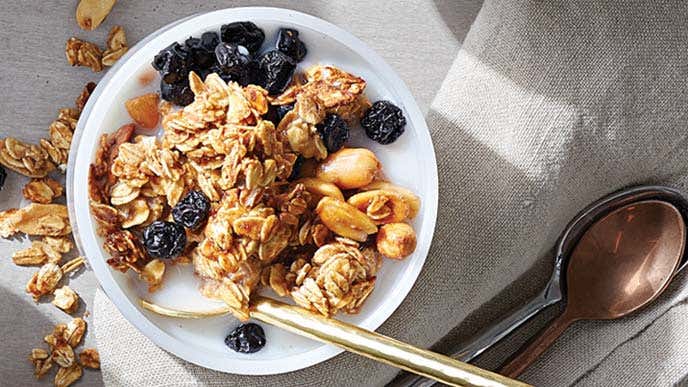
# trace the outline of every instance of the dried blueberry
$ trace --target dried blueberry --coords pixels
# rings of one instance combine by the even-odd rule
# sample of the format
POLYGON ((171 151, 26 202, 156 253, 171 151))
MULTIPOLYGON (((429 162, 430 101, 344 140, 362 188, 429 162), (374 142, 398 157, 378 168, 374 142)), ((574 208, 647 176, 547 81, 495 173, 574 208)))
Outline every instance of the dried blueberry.
POLYGON ((401 109, 388 101, 382 100, 374 103, 370 109, 366 112, 360 123, 369 138, 381 144, 389 144, 395 141, 404 131, 406 120, 401 109))
POLYGON ((299 33, 297 30, 286 28, 280 28, 276 45, 277 49, 289 56, 296 61, 299 62, 306 56, 307 52, 306 46, 299 38, 299 33))
POLYGON ((220 39, 218 33, 213 31, 209 31, 202 34, 200 40, 200 47, 201 47, 210 52, 214 51, 215 47, 220 43, 220 39))
POLYGON ((244 47, 226 43, 222 43, 216 46, 215 52, 218 68, 220 68, 223 73, 231 75, 239 79, 245 76, 247 64, 251 61, 251 57, 244 47))
POLYGON ((243 78, 238 81, 243 87, 249 84, 257 84, 257 80, 259 79, 259 64, 255 58, 246 65, 246 70, 243 78))
POLYGON ((254 353, 262 349, 266 343, 265 333, 262 327, 253 323, 241 324, 229 334, 225 339, 225 344, 234 351, 241 353, 254 353))
POLYGON ((161 221, 155 221, 144 230, 143 235, 143 243, 145 248, 149 255, 155 258, 172 258, 181 254, 185 247, 187 239, 184 228, 180 225, 171 222, 161 221))
POLYGON ((253 23, 246 21, 241 22, 234 22, 221 26, 220 36, 223 42, 231 44, 245 46, 252 54, 258 51, 263 43, 265 36, 264 32, 253 23))
POLYGON ((270 105, 267 113, 266 118, 273 123, 275 127, 277 127, 285 115, 294 108, 294 104, 289 104, 285 105, 270 105))
POLYGON ((189 86, 188 80, 182 81, 178 83, 169 84, 162 80, 160 86, 161 93, 161 97, 165 100, 173 103, 180 106, 185 106, 191 103, 194 99, 194 95, 189 86))
POLYGON ((4 186, 7 175, 7 173, 4 167, 0 166, 0 190, 2 190, 3 186, 4 186))
POLYGON ((349 139, 349 129, 345 121, 337 114, 328 114, 323 122, 317 125, 316 126, 329 153, 337 152, 349 139))
POLYGON ((210 201, 202 192, 198 191, 192 190, 173 207, 172 211, 172 215, 175 222, 184 226, 190 229, 196 229, 206 221, 210 210, 210 201))
POLYGON ((267 90, 272 95, 280 94, 288 85, 291 81, 297 63, 290 57, 280 51, 273 50, 265 53, 258 58, 257 63, 257 84, 267 90))
POLYGON ((190 62, 189 53, 185 47, 176 42, 161 51, 154 57, 152 65, 161 75, 164 81, 171 84, 182 81, 188 77, 190 62))
POLYGON ((215 58, 214 47, 209 50, 206 47, 199 38, 190 37, 186 40, 185 44, 189 54, 190 66, 194 68, 194 70, 199 69, 206 69, 212 66, 215 62, 215 58))
POLYGON ((203 81, 210 74, 214 72, 213 69, 216 67, 214 66, 210 68, 192 68, 192 72, 193 70, 203 81))
POLYGON ((305 159, 302 155, 298 155, 292 167, 292 171, 288 179, 290 181, 292 181, 298 178, 305 159))

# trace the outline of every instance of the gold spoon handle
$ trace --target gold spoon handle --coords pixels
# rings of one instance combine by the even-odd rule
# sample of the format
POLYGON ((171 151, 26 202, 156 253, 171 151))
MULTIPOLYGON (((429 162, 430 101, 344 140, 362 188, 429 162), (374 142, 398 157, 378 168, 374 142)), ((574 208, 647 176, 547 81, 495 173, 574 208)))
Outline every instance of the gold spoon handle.
MULTIPOLYGON (((529 385, 430 351, 417 348, 389 337, 311 312, 303 308, 286 304, 266 297, 255 296, 251 305, 251 317, 264 322, 312 339, 341 347, 349 351, 435 380, 453 386, 494 386, 525 387, 529 385)), ((145 309, 164 316, 179 318, 203 318, 227 314, 230 310, 226 307, 210 311, 198 312, 177 310, 164 307, 140 299, 141 306, 145 309)))
POLYGON ((513 380, 437 353, 415 347, 383 335, 373 332, 290 305, 264 297, 257 297, 252 305, 251 317, 306 337, 341 347, 349 351, 435 380, 453 386, 527 386, 527 384, 513 380))
POLYGON ((541 331, 537 335, 537 336, 525 345, 500 369, 499 373, 512 378, 516 378, 546 351, 551 345, 574 321, 565 310, 565 312, 553 320, 541 331))

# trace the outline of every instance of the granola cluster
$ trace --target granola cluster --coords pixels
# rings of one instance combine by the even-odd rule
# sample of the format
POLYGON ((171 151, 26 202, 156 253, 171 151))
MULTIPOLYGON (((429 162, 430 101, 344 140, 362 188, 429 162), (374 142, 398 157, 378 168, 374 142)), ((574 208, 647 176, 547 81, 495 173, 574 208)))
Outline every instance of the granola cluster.
POLYGON ((114 26, 110 31, 106 43, 106 49, 102 50, 99 46, 94 43, 74 37, 68 39, 65 46, 65 53, 68 63, 73 66, 82 66, 89 67, 94 72, 101 72, 106 67, 113 66, 119 58, 121 58, 128 50, 127 39, 124 31, 121 26, 114 26))
MULTIPOLYGON (((91 82, 85 86, 82 92, 75 102, 76 108, 64 108, 59 110, 57 119, 51 123, 48 130, 49 138, 40 140, 39 144, 26 143, 11 137, 0 139, 0 164, 16 172, 29 177, 39 179, 45 177, 57 168, 64 172, 66 171, 67 159, 74 130, 82 109, 95 87, 95 83, 91 82)), ((30 200, 35 201, 30 197, 26 197, 30 200)), ((52 190, 55 186, 48 187, 52 190)), ((53 193, 58 196, 62 194, 53 193)))
MULTIPOLYGON (((22 208, 12 208, 0 212, 0 238, 16 237, 19 233, 31 238, 31 246, 12 253, 12 261, 18 266, 39 266, 26 285, 26 292, 37 302, 43 298, 52 295, 52 305, 72 316, 81 307, 79 295, 62 281, 66 277, 84 265, 85 258, 78 257, 63 263, 63 256, 70 254, 74 246, 71 237, 72 230, 65 205, 56 203, 64 195, 64 189, 54 171, 66 172, 67 160, 76 124, 96 84, 92 82, 85 86, 75 102, 75 107, 60 109, 57 118, 49 125, 47 137, 33 144, 12 137, 0 138, 0 190, 5 184, 6 168, 32 179, 23 186, 22 195, 32 203, 22 208)), ((81 342, 86 330, 86 322, 80 317, 76 317, 68 324, 59 324, 43 339, 49 346, 48 350, 41 348, 32 349, 29 358, 37 378, 42 378, 57 364, 54 386, 68 387, 82 377, 83 367, 96 369, 100 367, 98 352, 94 349, 85 349, 75 356, 75 349, 81 342)), ((101 71, 104 66, 110 66, 129 49, 122 27, 116 26, 110 31, 105 52, 92 43, 74 38, 67 40, 65 53, 70 64, 90 66, 94 71, 101 71)), ((76 20, 83 30, 93 30, 103 21, 115 4, 115 0, 80 0, 76 10, 76 20)), ((156 274, 151 264, 152 275, 156 274)))
MULTIPOLYGON (((80 306, 80 299, 77 293, 68 286, 61 284, 66 276, 80 268, 86 262, 82 256, 63 263, 63 256, 71 252, 74 246, 71 239, 72 228, 69 222, 67 206, 54 202, 64 194, 64 188, 60 182, 46 175, 58 166, 65 167, 72 134, 79 114, 96 85, 88 83, 76 101, 77 108, 71 109, 62 109, 57 120, 52 123, 49 130, 50 139, 42 139, 39 145, 27 144, 12 138, 0 139, 0 163, 17 172, 33 178, 23 186, 22 195, 32 203, 22 208, 13 208, 0 212, 0 237, 7 238, 21 234, 35 238, 29 247, 12 253, 12 261, 18 266, 39 266, 27 282, 25 290, 36 302, 47 296, 53 295, 51 304, 68 314, 75 314, 80 306)), ((56 363, 59 367, 54 381, 56 386, 68 386, 82 376, 82 370, 72 350, 81 341, 85 328, 85 321, 76 317, 69 325, 59 324, 53 333, 44 338, 50 347, 48 351, 41 349, 32 350, 30 356, 36 378, 42 378, 56 363)), ((80 355, 82 366, 92 367, 96 365, 97 351, 92 349, 83 351, 80 355)))
POLYGON ((83 373, 83 367, 95 369, 100 369, 100 361, 98 352, 91 348, 82 350, 77 356, 74 351, 81 343, 86 331, 86 322, 81 318, 75 318, 67 324, 57 324, 51 333, 44 337, 44 341, 50 349, 36 348, 31 351, 29 359, 34 368, 34 374, 38 380, 46 375, 54 365, 58 366, 53 385, 60 387, 66 387, 80 379, 83 373))
MULTIPOLYGON (((195 97, 193 102, 177 111, 162 103, 162 136, 133 136, 134 125, 126 125, 114 133, 102 137, 101 146, 91 167, 89 182, 92 214, 98 222, 111 267, 124 272, 131 269, 148 282, 150 292, 162 286, 166 263, 193 263, 202 295, 224 301, 241 321, 248 319, 251 296, 262 287, 271 289, 281 296, 290 296, 297 304, 328 316, 338 312, 357 313, 374 288, 377 272, 384 258, 377 246, 404 244, 392 258, 400 259, 410 254, 415 247, 415 233, 405 222, 416 216, 420 203, 417 197, 408 191, 381 180, 381 165, 373 153, 364 148, 345 148, 329 154, 317 127, 328 114, 336 113, 353 125, 370 105, 364 93, 365 80, 331 66, 316 66, 306 71, 303 80, 291 86, 281 95, 273 97, 259 86, 226 82, 215 73, 202 80, 194 71, 189 74, 189 85, 195 97), (202 228, 186 229, 186 248, 175 260, 153 259, 145 247, 144 230, 156 221, 173 222, 173 208, 191 191, 200 191, 210 202, 210 215, 202 228), (266 118, 271 106, 291 104, 295 107, 276 124, 266 118), (406 240, 391 232, 376 240, 379 225, 405 224, 406 240)), ((139 109, 131 117, 147 115, 139 109)))

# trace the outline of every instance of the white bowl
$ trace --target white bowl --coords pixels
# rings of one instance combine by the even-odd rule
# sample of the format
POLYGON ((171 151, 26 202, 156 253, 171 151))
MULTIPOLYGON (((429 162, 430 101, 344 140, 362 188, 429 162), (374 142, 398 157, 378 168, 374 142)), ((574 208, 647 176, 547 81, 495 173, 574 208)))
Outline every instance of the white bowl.
POLYGON ((141 309, 137 301, 140 296, 166 306, 197 310, 218 306, 216 302, 205 299, 199 293, 191 267, 169 266, 163 286, 158 292, 149 295, 144 284, 131 274, 125 275, 111 269, 105 261, 108 257, 102 248, 102 238, 96 235, 94 222, 89 211, 87 186, 88 166, 93 160, 101 134, 114 131, 131 120, 122 104, 126 99, 151 91, 157 91, 159 80, 143 88, 137 80, 142 73, 151 69, 150 63, 157 52, 172 43, 211 30, 219 30, 221 25, 234 21, 251 20, 266 31, 265 47, 274 44, 277 28, 286 26, 296 28, 309 51, 301 68, 317 63, 333 64, 362 77, 368 82, 367 94, 371 100, 389 99, 402 108, 407 119, 406 132, 393 145, 381 146, 368 139, 360 128, 353 128, 351 144, 369 147, 378 156, 390 181, 410 189, 422 198, 422 208, 413 225, 418 235, 418 245, 414 254, 402 261, 386 260, 379 273, 376 288, 358 315, 338 315, 340 319, 371 330, 378 328, 397 308, 410 290, 421 270, 430 245, 436 220, 438 188, 436 162, 430 137, 423 115, 406 86, 389 65, 366 45, 349 33, 318 18, 286 9, 256 7, 227 9, 190 17, 160 29, 139 43, 109 71, 97 87, 83 112, 73 139, 68 172, 68 203, 76 241, 81 252, 88 260, 104 291, 128 321, 163 349, 200 366, 231 373, 256 375, 281 373, 301 369, 326 360, 342 352, 339 348, 303 338, 264 324, 268 343, 260 352, 249 355, 235 353, 225 346, 224 337, 239 323, 231 317, 221 317, 202 320, 179 320, 162 317, 141 309))

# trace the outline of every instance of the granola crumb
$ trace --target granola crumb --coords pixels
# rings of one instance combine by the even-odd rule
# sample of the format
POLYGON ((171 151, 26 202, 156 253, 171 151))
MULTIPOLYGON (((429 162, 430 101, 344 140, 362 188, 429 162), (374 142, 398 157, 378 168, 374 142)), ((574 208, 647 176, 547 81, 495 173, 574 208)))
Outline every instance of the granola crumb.
POLYGON ((93 348, 89 348, 83 350, 79 355, 79 363, 83 366, 89 368, 96 369, 100 369, 100 361, 99 354, 97 350, 93 348))
POLYGON ((65 285, 58 289, 54 290, 54 298, 52 304, 69 314, 74 313, 78 309, 79 305, 79 298, 76 292, 75 293, 72 289, 65 285))

